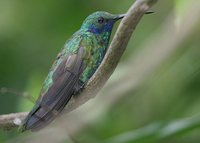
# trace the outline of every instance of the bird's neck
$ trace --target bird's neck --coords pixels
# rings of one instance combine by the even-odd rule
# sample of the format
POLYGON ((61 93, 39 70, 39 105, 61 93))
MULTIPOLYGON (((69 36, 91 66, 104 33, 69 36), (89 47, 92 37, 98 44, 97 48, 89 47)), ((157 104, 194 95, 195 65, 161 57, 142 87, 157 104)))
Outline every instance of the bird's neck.
POLYGON ((100 33, 94 33, 86 29, 81 29, 81 31, 80 29, 81 33, 83 33, 90 37, 91 37, 95 38, 98 42, 98 44, 104 47, 108 46, 111 34, 111 31, 107 31, 100 33))
POLYGON ((106 45, 104 46, 108 46, 110 38, 111 32, 103 32, 102 34, 98 35, 95 36, 99 37, 100 43, 101 44, 106 45))

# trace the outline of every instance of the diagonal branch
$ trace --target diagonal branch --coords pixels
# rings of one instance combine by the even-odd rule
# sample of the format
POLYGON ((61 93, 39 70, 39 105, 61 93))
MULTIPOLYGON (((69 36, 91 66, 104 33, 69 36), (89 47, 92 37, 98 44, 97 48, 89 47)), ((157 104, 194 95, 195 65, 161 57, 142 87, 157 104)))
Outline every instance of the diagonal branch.
POLYGON ((110 45, 103 61, 100 66, 96 72, 89 81, 82 93, 81 91, 81 96, 75 96, 70 104, 68 104, 67 112, 72 110, 83 104, 89 100, 89 99, 94 98, 99 91, 99 90, 103 88, 104 85, 114 71, 122 55, 125 50, 129 40, 134 30, 142 17, 149 8, 158 0, 137 0, 130 8, 127 13, 126 15, 121 22, 112 41, 110 45))
MULTIPOLYGON (((104 85, 111 75, 115 69, 122 55, 125 50, 132 33, 141 19, 142 17, 145 13, 157 0, 137 0, 130 8, 127 13, 127 14, 123 19, 120 24, 114 37, 110 45, 103 61, 100 66, 96 72, 89 81, 81 93, 77 95, 71 100, 67 106, 66 111, 67 112, 71 111, 75 109, 89 100, 95 97, 99 90, 103 88, 104 85)), ((22 112, 24 113, 17 113, 5 115, 1 115, 0 118, 0 127, 12 128, 17 126, 14 122, 15 119, 19 119, 23 120, 28 113, 26 112, 22 112)))

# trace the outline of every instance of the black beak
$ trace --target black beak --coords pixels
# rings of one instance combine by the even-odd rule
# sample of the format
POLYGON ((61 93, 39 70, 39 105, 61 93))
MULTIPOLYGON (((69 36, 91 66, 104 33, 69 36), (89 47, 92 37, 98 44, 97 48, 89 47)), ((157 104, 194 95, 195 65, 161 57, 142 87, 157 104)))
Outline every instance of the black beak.
POLYGON ((152 11, 148 11, 144 14, 151 14, 155 12, 152 11))
MULTIPOLYGON (((121 14, 117 15, 114 19, 114 20, 118 20, 123 18, 126 14, 121 14)), ((145 14, 151 14, 155 12, 152 11, 149 11, 145 12, 145 14)))
POLYGON ((114 19, 114 20, 118 20, 123 18, 126 14, 121 14, 117 15, 114 19))

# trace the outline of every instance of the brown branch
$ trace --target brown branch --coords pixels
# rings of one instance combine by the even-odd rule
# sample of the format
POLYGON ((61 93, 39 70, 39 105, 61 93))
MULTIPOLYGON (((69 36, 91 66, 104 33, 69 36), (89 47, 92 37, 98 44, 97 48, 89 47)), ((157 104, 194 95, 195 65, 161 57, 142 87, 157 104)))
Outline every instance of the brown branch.
POLYGON ((158 0, 137 0, 130 8, 127 13, 126 15, 121 22, 112 41, 110 45, 103 61, 97 71, 92 77, 81 94, 81 95, 74 96, 74 97, 70 104, 68 104, 67 112, 73 110, 86 102, 90 99, 95 97, 99 91, 99 90, 103 88, 104 85, 111 75, 115 69, 122 55, 125 50, 131 35, 142 17, 149 8, 158 0))
POLYGON ((22 120, 27 116, 28 112, 21 112, 19 113, 12 113, 5 115, 0 115, 0 127, 5 129, 8 130, 14 127, 17 127, 17 123, 14 122, 19 119, 22 120))
MULTIPOLYGON (((69 103, 66 108, 66 112, 72 111, 89 100, 95 97, 96 95, 99 91, 104 85, 111 75, 115 69, 122 55, 125 50, 131 35, 142 17, 157 0, 137 0, 130 8, 127 13, 127 14, 123 19, 120 24, 114 37, 110 45, 103 61, 97 71, 93 76, 85 87, 80 94, 76 95, 69 103)), ((1 115, 0 118, 0 127, 4 127, 9 128, 16 127, 14 120, 17 118, 23 120, 27 114, 27 112, 22 112, 24 113, 18 113, 5 115, 1 115)))

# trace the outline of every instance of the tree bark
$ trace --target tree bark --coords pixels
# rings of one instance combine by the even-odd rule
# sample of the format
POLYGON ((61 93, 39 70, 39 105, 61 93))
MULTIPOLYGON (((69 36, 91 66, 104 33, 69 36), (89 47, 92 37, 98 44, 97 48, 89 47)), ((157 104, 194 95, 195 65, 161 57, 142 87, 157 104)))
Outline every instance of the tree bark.
MULTIPOLYGON (((150 8, 157 0, 136 0, 130 8, 126 14, 126 15, 122 20, 109 47, 107 52, 100 66, 82 91, 78 95, 74 95, 74 96, 70 101, 65 109, 66 112, 72 111, 89 100, 95 97, 99 91, 101 89, 102 89, 106 82, 109 78, 115 69, 120 60, 120 59, 124 52, 127 46, 129 40, 137 25, 146 11, 148 11, 150 8)), ((15 122, 22 120, 27 116, 28 112, 22 112, 18 113, 13 113, 5 115, 0 115, 0 128, 4 128, 9 129, 19 126, 17 125, 19 124, 15 122)))

